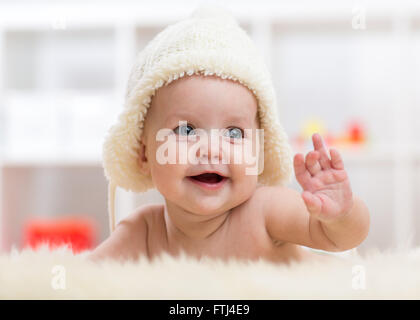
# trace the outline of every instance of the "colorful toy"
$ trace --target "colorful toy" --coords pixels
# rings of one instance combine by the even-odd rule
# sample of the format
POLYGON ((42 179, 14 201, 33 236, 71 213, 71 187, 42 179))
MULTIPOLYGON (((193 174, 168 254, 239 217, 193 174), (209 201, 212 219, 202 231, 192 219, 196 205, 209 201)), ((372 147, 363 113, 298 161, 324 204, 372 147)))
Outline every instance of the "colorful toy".
POLYGON ((311 147, 312 139, 312 135, 315 133, 319 133, 324 138, 326 143, 329 144, 333 141, 333 137, 327 132, 326 127, 324 123, 320 118, 313 117, 306 120, 302 125, 300 133, 296 136, 295 136, 293 140, 293 144, 299 149, 305 149, 311 147))
POLYGON ((327 130, 325 125, 323 121, 319 118, 312 117, 305 121, 302 130, 303 137, 306 141, 307 139, 311 140, 311 138, 314 133, 318 133, 322 136, 324 136, 327 130))
POLYGON ((42 245, 47 244, 50 250, 63 246, 68 246, 72 249, 73 253, 78 253, 84 250, 88 250, 93 249, 96 235, 96 229, 94 223, 89 219, 73 217, 75 218, 49 219, 33 219, 29 220, 25 223, 23 235, 23 246, 35 249, 42 245))
POLYGON ((333 146, 337 146, 360 145, 366 143, 367 139, 365 126, 362 120, 355 118, 347 122, 345 132, 340 134, 335 135, 327 130, 323 120, 313 117, 305 121, 301 129, 301 132, 293 138, 293 143, 299 150, 312 148, 312 135, 315 133, 319 133, 322 137, 327 148, 333 146))
POLYGON ((364 143, 366 139, 365 132, 365 128, 363 124, 360 120, 356 119, 348 122, 347 128, 348 138, 350 143, 355 143, 357 144, 364 143))

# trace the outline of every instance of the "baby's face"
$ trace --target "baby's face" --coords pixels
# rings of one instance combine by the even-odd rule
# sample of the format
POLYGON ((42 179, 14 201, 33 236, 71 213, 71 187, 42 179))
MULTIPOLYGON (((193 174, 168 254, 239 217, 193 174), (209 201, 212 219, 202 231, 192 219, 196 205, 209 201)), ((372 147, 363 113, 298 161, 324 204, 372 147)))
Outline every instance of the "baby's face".
POLYGON ((145 122, 142 138, 142 142, 145 158, 140 150, 139 164, 143 171, 151 175, 155 186, 167 200, 189 211, 199 214, 215 214, 224 212, 246 201, 253 193, 257 185, 257 173, 251 174, 245 169, 257 166, 244 159, 258 156, 261 145, 257 148, 256 135, 259 124, 257 116, 257 100, 251 91, 239 83, 214 76, 202 76, 195 75, 184 77, 158 89, 153 97, 145 122), (175 163, 162 163, 164 158, 169 159, 169 149, 176 151, 175 163), (157 135, 164 133, 165 138, 158 142, 157 135), (210 171, 214 174, 205 173, 210 171))

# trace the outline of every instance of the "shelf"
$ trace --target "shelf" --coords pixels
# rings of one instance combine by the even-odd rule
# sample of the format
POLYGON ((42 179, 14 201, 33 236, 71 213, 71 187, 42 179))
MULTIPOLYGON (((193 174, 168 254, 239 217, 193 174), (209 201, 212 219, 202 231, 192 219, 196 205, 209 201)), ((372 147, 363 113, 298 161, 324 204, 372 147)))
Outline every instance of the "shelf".
POLYGON ((51 157, 49 158, 25 158, 27 159, 19 158, 12 158, 0 159, 0 168, 15 167, 29 167, 33 168, 40 167, 102 167, 102 161, 96 158, 88 158, 84 157, 76 158, 78 157, 69 158, 51 157))
POLYGON ((90 163, 99 161, 101 156, 103 140, 107 130, 114 122, 121 107, 115 103, 115 96, 113 92, 99 91, 94 91, 82 93, 70 90, 51 93, 43 91, 25 90, 8 90, 4 95, 3 121, 8 125, 1 128, 0 132, 4 137, 5 142, 0 149, 0 154, 6 163, 21 165, 54 163, 67 165, 73 163, 90 163))
POLYGON ((112 29, 89 29, 85 30, 66 30, 59 33, 35 31, 4 31, 4 71, 7 76, 4 79, 4 88, 31 89, 44 89, 51 90, 67 88, 81 90, 100 89, 109 90, 114 87, 114 63, 115 59, 114 48, 114 34, 112 29))

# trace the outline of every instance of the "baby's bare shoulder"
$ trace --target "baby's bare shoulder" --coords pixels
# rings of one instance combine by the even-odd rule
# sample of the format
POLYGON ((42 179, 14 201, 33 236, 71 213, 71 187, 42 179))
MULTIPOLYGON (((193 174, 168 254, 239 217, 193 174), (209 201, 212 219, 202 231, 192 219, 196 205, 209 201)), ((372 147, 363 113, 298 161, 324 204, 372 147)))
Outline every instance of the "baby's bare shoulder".
POLYGON ((87 258, 91 260, 113 259, 122 260, 137 260, 142 255, 149 257, 148 250, 147 241, 148 227, 147 218, 154 209, 152 205, 142 207, 138 208, 132 213, 118 223, 113 233, 92 252, 87 258))
POLYGON ((242 209, 253 210, 257 209, 259 213, 263 210, 273 201, 281 199, 286 201, 289 195, 290 197, 290 191, 287 187, 281 186, 270 186, 262 185, 258 186, 250 198, 237 209, 242 209))
POLYGON ((162 205, 154 204, 148 204, 150 205, 145 205, 137 208, 130 214, 122 220, 119 224, 124 223, 131 225, 135 228, 135 227, 145 223, 147 224, 153 213, 157 211, 162 205))
POLYGON ((266 203, 272 195, 272 191, 268 187, 264 186, 258 186, 252 195, 249 199, 233 209, 232 213, 231 222, 235 227, 246 228, 250 229, 253 232, 258 232, 260 236, 265 236, 266 231, 265 224, 265 217, 264 212, 266 207, 266 203))
POLYGON ((259 204, 264 211, 273 209, 279 206, 285 209, 289 209, 289 207, 293 207, 299 204, 300 198, 300 193, 294 189, 284 186, 279 185, 277 186, 261 186, 256 189, 252 198, 252 202, 259 204))
POLYGON ((270 222, 269 218, 271 213, 275 212, 278 220, 288 219, 290 216, 289 212, 291 208, 295 206, 295 203, 299 196, 298 192, 285 186, 259 186, 247 202, 236 208, 241 213, 236 216, 245 218, 240 220, 245 220, 246 217, 247 225, 251 224, 253 230, 260 230, 260 235, 266 237, 267 235, 271 238, 268 233, 267 226, 270 222))

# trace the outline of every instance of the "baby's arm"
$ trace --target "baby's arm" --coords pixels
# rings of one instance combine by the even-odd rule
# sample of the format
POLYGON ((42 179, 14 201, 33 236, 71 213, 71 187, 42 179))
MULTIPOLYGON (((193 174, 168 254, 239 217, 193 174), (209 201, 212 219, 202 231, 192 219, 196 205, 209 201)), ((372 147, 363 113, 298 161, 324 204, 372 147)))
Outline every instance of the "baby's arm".
POLYGON ((337 150, 330 149, 331 160, 329 157, 319 134, 312 135, 315 150, 308 153, 305 161, 300 153, 294 157, 294 167, 297 180, 304 190, 301 195, 296 191, 282 187, 267 187, 265 192, 269 196, 264 196, 266 200, 264 204, 265 210, 265 219, 268 233, 275 239, 296 243, 315 248, 331 251, 342 251, 357 247, 366 237, 369 230, 369 211, 362 201, 353 195, 348 177, 341 157, 337 150))
POLYGON ((89 260, 94 261, 106 259, 113 259, 122 261, 129 260, 137 260, 141 255, 148 257, 147 242, 147 224, 143 214, 141 212, 136 212, 130 215, 119 223, 113 233, 92 252, 88 257, 89 260))
POLYGON ((262 187, 259 192, 264 193, 263 202, 264 200, 263 211, 265 218, 265 224, 267 232, 273 239, 285 242, 295 243, 316 249, 328 251, 343 251, 356 247, 366 238, 369 228, 369 215, 366 207, 360 199, 354 197, 354 204, 351 210, 341 218, 327 222, 320 220, 309 212, 300 194, 295 190, 289 188, 277 186, 279 187, 262 187))

